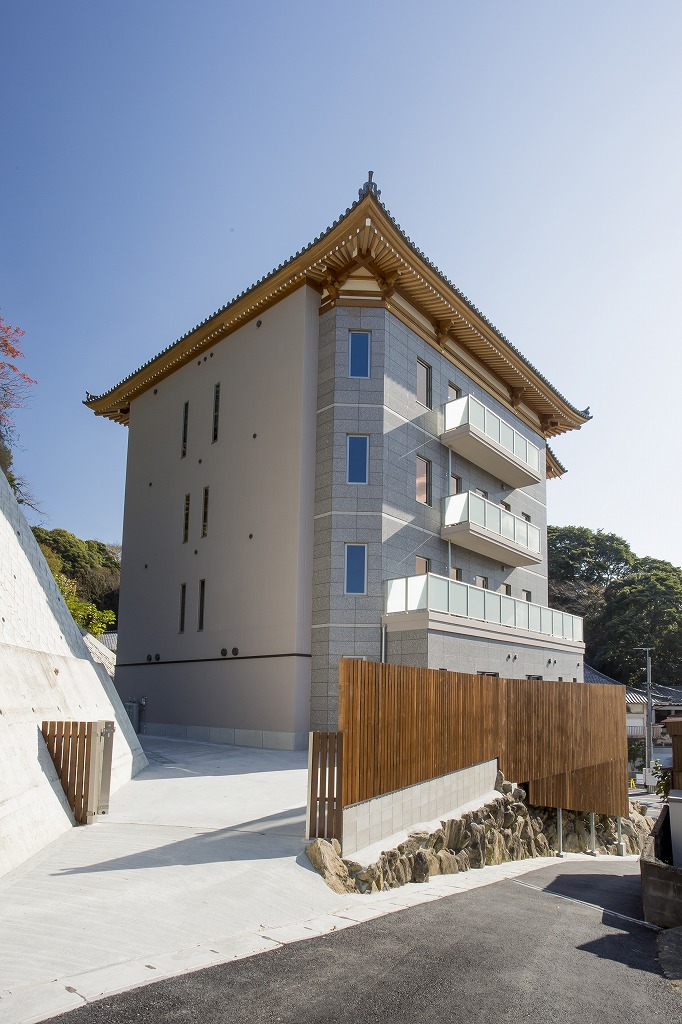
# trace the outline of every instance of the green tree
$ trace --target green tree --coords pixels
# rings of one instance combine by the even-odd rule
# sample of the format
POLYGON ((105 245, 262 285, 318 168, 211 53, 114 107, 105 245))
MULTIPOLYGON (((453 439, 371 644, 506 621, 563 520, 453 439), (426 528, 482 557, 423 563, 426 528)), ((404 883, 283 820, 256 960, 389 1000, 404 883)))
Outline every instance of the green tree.
POLYGON ((588 584, 603 590, 611 581, 622 578, 630 569, 636 557, 625 540, 617 535, 600 530, 596 532, 584 527, 562 527, 548 526, 549 577, 556 582, 588 584))
POLYGON ((642 682, 644 657, 635 647, 653 647, 653 675, 662 684, 682 685, 682 570, 670 563, 652 558, 637 559, 627 575, 610 583, 604 592, 604 603, 598 626, 598 640, 594 653, 594 664, 598 668, 626 683, 642 682))
POLYGON ((95 636, 101 635, 104 631, 115 623, 116 617, 113 611, 98 609, 94 604, 81 600, 77 594, 77 583, 62 573, 58 571, 55 575, 55 579, 67 606, 77 624, 95 636))
POLYGON ((548 526, 548 539, 549 601, 550 605, 584 618, 587 662, 596 663, 596 654, 600 645, 606 589, 611 583, 624 577, 631 569, 636 557, 625 540, 617 535, 599 530, 593 531, 585 527, 560 527, 548 526))
POLYGON ((102 611, 112 612, 116 621, 120 580, 120 562, 116 555, 116 546, 93 540, 83 540, 68 531, 59 528, 51 530, 34 526, 33 532, 44 553, 49 552, 48 563, 56 579, 59 572, 75 584, 74 596, 80 601, 102 611))

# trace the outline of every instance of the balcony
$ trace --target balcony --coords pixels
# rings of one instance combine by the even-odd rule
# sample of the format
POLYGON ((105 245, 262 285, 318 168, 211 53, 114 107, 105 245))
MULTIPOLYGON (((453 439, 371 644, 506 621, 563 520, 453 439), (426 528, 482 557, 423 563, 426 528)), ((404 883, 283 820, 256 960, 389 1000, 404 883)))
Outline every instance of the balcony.
POLYGON ((440 437, 441 442, 463 457, 513 488, 528 486, 541 480, 541 454, 539 448, 527 440, 515 429, 473 396, 466 396, 446 404, 444 411, 444 430, 440 437))
POLYGON ((541 563, 542 559, 540 537, 540 530, 532 524, 471 491, 443 498, 441 537, 469 550, 476 552, 506 565, 519 566, 541 563))
POLYGON ((583 637, 583 619, 576 616, 433 574, 422 575, 389 580, 386 585, 385 614, 426 611, 528 631, 559 639, 582 643, 583 637))

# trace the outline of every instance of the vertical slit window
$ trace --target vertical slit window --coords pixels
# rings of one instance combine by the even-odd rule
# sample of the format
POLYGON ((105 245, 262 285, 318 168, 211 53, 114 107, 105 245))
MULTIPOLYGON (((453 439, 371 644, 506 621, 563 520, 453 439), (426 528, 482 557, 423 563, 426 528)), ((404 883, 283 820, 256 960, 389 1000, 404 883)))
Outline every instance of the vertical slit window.
POLYGON ((369 436, 347 435, 347 484, 368 484, 368 468, 369 436))
POLYGON ((417 400, 420 404, 428 408, 432 408, 432 367, 418 359, 417 364, 417 390, 416 394, 417 400))
POLYGON ((202 522, 201 536, 206 538, 208 530, 208 521, 209 499, 209 487, 205 487, 203 491, 203 499, 202 522))
POLYGON ((430 506, 432 502, 431 495, 431 462, 420 456, 416 456, 416 501, 430 506))
POLYGON ((186 584, 182 582, 180 590, 179 626, 179 632, 183 633, 185 629, 186 592, 186 584))
POLYGON ((219 426, 220 398, 220 383, 216 383, 214 387, 213 415, 212 438, 212 443, 214 443, 218 440, 219 426))
POLYGON ((370 336, 369 332, 356 332, 352 331, 349 335, 349 367, 348 376, 352 378, 370 378, 370 336))
POLYGON ((198 611, 197 630, 202 631, 204 627, 205 594, 205 579, 201 579, 199 582, 198 611))
POLYGON ((188 427, 189 402, 185 402, 183 407, 182 428, 181 453, 181 458, 185 457, 187 453, 188 427))
POLYGON ((363 595, 367 593, 367 545, 362 544, 346 543, 345 548, 345 578, 344 593, 354 595, 363 595))
POLYGON ((190 494, 186 494, 184 502, 183 527, 183 535, 182 539, 184 544, 188 542, 189 532, 190 508, 190 494))

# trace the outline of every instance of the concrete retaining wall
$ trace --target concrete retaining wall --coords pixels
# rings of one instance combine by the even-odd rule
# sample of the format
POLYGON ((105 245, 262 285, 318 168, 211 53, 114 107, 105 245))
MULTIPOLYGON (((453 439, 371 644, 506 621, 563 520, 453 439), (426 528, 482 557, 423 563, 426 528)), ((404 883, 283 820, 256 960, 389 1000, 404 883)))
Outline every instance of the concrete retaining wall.
POLYGON ((497 760, 491 760, 371 799, 343 808, 343 855, 347 856, 397 833, 409 830, 419 823, 431 821, 488 793, 494 789, 497 772, 497 760))
POLYGON ((645 920, 650 923, 669 928, 682 926, 682 871, 660 858, 670 856, 670 827, 668 806, 664 805, 662 812, 640 858, 641 885, 645 920))
POLYGON ((3 474, 0 472, 0 875, 15 867, 73 826, 74 821, 41 735, 42 720, 115 720, 112 774, 112 793, 148 763, 104 665, 94 661, 64 602, 40 550, 3 474))

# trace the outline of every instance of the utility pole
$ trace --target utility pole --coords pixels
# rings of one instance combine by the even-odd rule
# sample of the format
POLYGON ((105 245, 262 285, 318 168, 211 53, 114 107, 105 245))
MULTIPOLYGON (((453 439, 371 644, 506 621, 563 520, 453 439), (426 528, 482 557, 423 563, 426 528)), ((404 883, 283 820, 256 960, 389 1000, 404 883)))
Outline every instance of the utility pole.
POLYGON ((653 714, 651 685, 652 687, 651 672, 651 655, 652 647, 633 648, 634 650, 646 651, 646 692, 647 696, 646 725, 646 737, 645 770, 650 770, 653 754, 652 720, 653 714))

